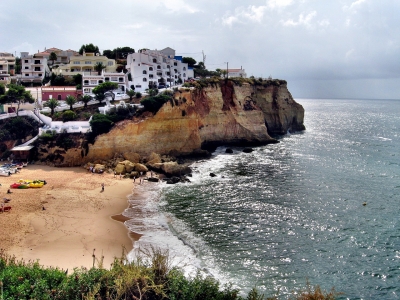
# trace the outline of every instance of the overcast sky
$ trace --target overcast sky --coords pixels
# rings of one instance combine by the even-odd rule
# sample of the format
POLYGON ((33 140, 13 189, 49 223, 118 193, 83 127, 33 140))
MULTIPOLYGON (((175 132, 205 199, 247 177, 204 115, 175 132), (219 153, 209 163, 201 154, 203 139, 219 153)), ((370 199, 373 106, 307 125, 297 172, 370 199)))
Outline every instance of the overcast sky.
POLYGON ((278 78, 287 80, 289 89, 295 98, 353 98, 400 99, 400 0, 394 0, 199 0, 195 1, 179 0, 154 0, 148 1, 126 0, 81 0, 42 0, 38 1, 14 0, 0 2, 0 51, 12 52, 19 56, 21 51, 37 52, 52 47, 79 50, 82 44, 94 43, 102 50, 128 46, 135 49, 148 48, 152 49, 175 48, 177 55, 190 56, 200 62, 203 50, 206 56, 205 64, 208 69, 225 68, 228 61, 230 68, 244 68, 249 76, 278 78))

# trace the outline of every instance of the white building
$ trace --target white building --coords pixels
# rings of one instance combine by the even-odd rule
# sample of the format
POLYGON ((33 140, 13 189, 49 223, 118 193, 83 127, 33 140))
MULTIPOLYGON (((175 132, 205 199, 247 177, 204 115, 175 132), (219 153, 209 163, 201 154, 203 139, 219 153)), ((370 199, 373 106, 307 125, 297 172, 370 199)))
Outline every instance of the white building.
POLYGON ((125 93, 127 89, 127 85, 128 81, 127 75, 122 72, 121 73, 109 72, 104 72, 103 71, 101 75, 97 75, 97 72, 93 74, 87 74, 85 71, 82 77, 82 85, 83 95, 88 94, 93 94, 93 89, 98 85, 105 82, 113 82, 118 84, 118 89, 123 93, 125 93))
POLYGON ((188 63, 182 63, 182 56, 175 56, 175 50, 168 47, 160 51, 154 50, 143 50, 138 53, 133 53, 128 55, 126 68, 128 71, 129 81, 128 86, 134 85, 136 91, 144 91, 149 88, 161 85, 167 85, 172 86, 181 83, 194 76, 193 69, 188 67, 188 63))
POLYGON ((240 68, 241 69, 228 69, 228 77, 241 77, 246 78, 247 76, 247 75, 244 69, 240 68))
POLYGON ((11 83, 11 78, 15 73, 15 65, 16 59, 13 54, 2 52, 0 54, 0 83, 7 84, 11 83))
POLYGON ((44 78, 45 78, 46 74, 50 74, 50 70, 49 70, 47 62, 47 58, 36 54, 30 56, 28 52, 21 52, 21 66, 22 64, 21 73, 21 82, 36 83, 41 83, 44 78))

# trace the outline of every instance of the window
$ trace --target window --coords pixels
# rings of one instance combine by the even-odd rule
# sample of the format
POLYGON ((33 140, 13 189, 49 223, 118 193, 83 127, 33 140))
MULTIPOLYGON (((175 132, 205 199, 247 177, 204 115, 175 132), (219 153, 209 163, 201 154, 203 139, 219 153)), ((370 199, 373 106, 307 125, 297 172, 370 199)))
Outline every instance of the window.
POLYGON ((103 83, 103 80, 99 80, 99 84, 103 83))
POLYGON ((85 64, 91 64, 91 61, 85 61, 85 64))
POLYGON ((183 71, 186 71, 186 67, 183 67, 183 71))
POLYGON ((111 81, 116 82, 118 81, 118 78, 116 77, 111 77, 111 81))
POLYGON ((84 69, 85 72, 91 72, 91 69, 89 68, 84 69))
POLYGON ((80 64, 80 61, 74 61, 73 64, 80 64))
POLYGON ((28 63, 28 60, 24 60, 24 63, 28 63))
POLYGON ((177 66, 177 62, 174 62, 174 66, 177 66))
POLYGON ((58 93, 57 100, 61 100, 62 99, 60 93, 59 95, 58 93))
POLYGON ((143 70, 143 74, 147 74, 147 71, 145 70, 143 70))
POLYGON ((177 69, 174 69, 174 72, 177 73, 178 72, 177 69))
POLYGON ((108 66, 112 66, 113 65, 113 61, 108 61, 108 66))
POLYGON ((137 85, 134 87, 138 88, 141 88, 141 85, 137 85))
POLYGON ((40 64, 41 63, 40 60, 35 60, 34 64, 35 63, 36 64, 40 64))
POLYGON ((42 73, 40 73, 37 75, 41 77, 42 75, 42 73))
POLYGON ((170 65, 167 65, 167 68, 170 68, 170 65))
POLYGON ((153 63, 157 63, 157 59, 153 58, 153 63))
POLYGON ((133 59, 133 62, 135 62, 135 59, 133 59))
POLYGON ((25 74, 25 76, 29 76, 29 74, 25 74))
POLYGON ((84 80, 84 85, 89 85, 89 80, 84 80))
POLYGON ((91 80, 90 83, 92 85, 96 85, 97 84, 97 80, 91 80))
POLYGON ((109 77, 105 77, 105 81, 108 82, 110 80, 109 77))
POLYGON ((158 64, 157 69, 161 69, 161 66, 159 65, 158 64))
POLYGON ((149 74, 149 78, 153 78, 153 74, 149 74))
POLYGON ((35 67, 35 71, 41 71, 41 68, 39 67, 35 67))
POLYGON ((149 71, 153 71, 153 67, 149 67, 149 71))
POLYGON ((124 82, 124 78, 120 77, 119 80, 119 82, 124 82))
POLYGON ((84 93, 90 93, 91 91, 91 89, 89 88, 85 88, 84 91, 84 93))
POLYGON ((186 75, 187 74, 183 73, 183 77, 186 77, 186 75))
POLYGON ((147 82, 147 78, 143 78, 143 82, 147 82))
POLYGON ((27 66, 25 66, 25 69, 29 69, 29 67, 27 66))
POLYGON ((166 72, 166 75, 169 76, 170 76, 170 72, 166 72))

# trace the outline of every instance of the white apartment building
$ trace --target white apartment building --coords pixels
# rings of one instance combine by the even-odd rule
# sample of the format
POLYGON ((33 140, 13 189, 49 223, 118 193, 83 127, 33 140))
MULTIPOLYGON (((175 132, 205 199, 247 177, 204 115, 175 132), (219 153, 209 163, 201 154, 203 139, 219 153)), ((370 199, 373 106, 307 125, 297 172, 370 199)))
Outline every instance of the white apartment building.
POLYGON ((68 64, 64 65, 58 67, 53 69, 52 72, 56 74, 61 74, 65 76, 71 76, 79 74, 94 75, 99 74, 95 69, 95 65, 98 63, 102 63, 106 68, 103 70, 108 73, 112 72, 116 72, 117 65, 115 59, 109 59, 105 56, 103 56, 98 53, 86 53, 84 52, 82 56, 71 56, 69 60, 70 60, 68 64))
POLYGON ((15 75, 15 64, 16 60, 13 54, 2 52, 0 52, 0 83, 7 84, 11 83, 11 76, 15 75))
POLYGON ((128 54, 126 69, 128 70, 129 78, 128 86, 134 85, 136 91, 144 91, 150 87, 155 86, 159 86, 160 84, 173 86, 183 82, 188 79, 193 77, 194 75, 193 69, 188 67, 188 63, 182 63, 182 56, 175 56, 175 50, 168 47, 162 50, 143 50, 137 53, 128 54))
POLYGON ((240 68, 241 69, 228 69, 228 78, 231 77, 241 77, 246 78, 247 76, 247 75, 244 69, 240 68))
POLYGON ((21 73, 21 82, 36 83, 41 83, 45 76, 50 73, 47 63, 47 58, 46 58, 39 54, 29 55, 29 52, 21 52, 21 66, 22 64, 21 73))
POLYGON ((123 93, 125 93, 127 89, 127 84, 128 82, 127 75, 122 72, 121 73, 109 72, 102 72, 102 74, 98 76, 96 71, 95 74, 90 74, 84 73, 82 76, 82 85, 83 95, 88 94, 93 94, 93 89, 98 85, 105 82, 113 82, 118 84, 118 90, 119 90, 123 93))

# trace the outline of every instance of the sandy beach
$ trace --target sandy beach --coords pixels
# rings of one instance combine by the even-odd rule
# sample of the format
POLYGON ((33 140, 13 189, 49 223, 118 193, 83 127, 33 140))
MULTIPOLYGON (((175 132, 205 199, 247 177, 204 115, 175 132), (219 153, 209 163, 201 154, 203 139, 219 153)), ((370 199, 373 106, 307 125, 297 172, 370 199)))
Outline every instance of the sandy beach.
POLYGON ((1 230, 0 247, 20 259, 38 261, 41 265, 57 267, 71 270, 76 267, 93 267, 93 248, 97 259, 104 255, 104 267, 109 268, 115 256, 120 258, 124 247, 126 253, 133 249, 133 241, 141 236, 129 232, 123 223, 125 219, 121 214, 128 205, 127 198, 134 187, 133 181, 129 179, 114 178, 114 174, 91 174, 83 168, 57 168, 39 165, 29 165, 19 172, 8 177, 0 177, 0 196, 2 201, 4 197, 12 199, 9 204, 13 207, 10 212, 0 212, 0 226, 1 230), (10 185, 20 179, 37 179, 46 180, 47 184, 40 188, 18 189, 11 189, 12 194, 6 194, 10 185), (103 193, 101 187, 103 182, 105 187, 103 193))

